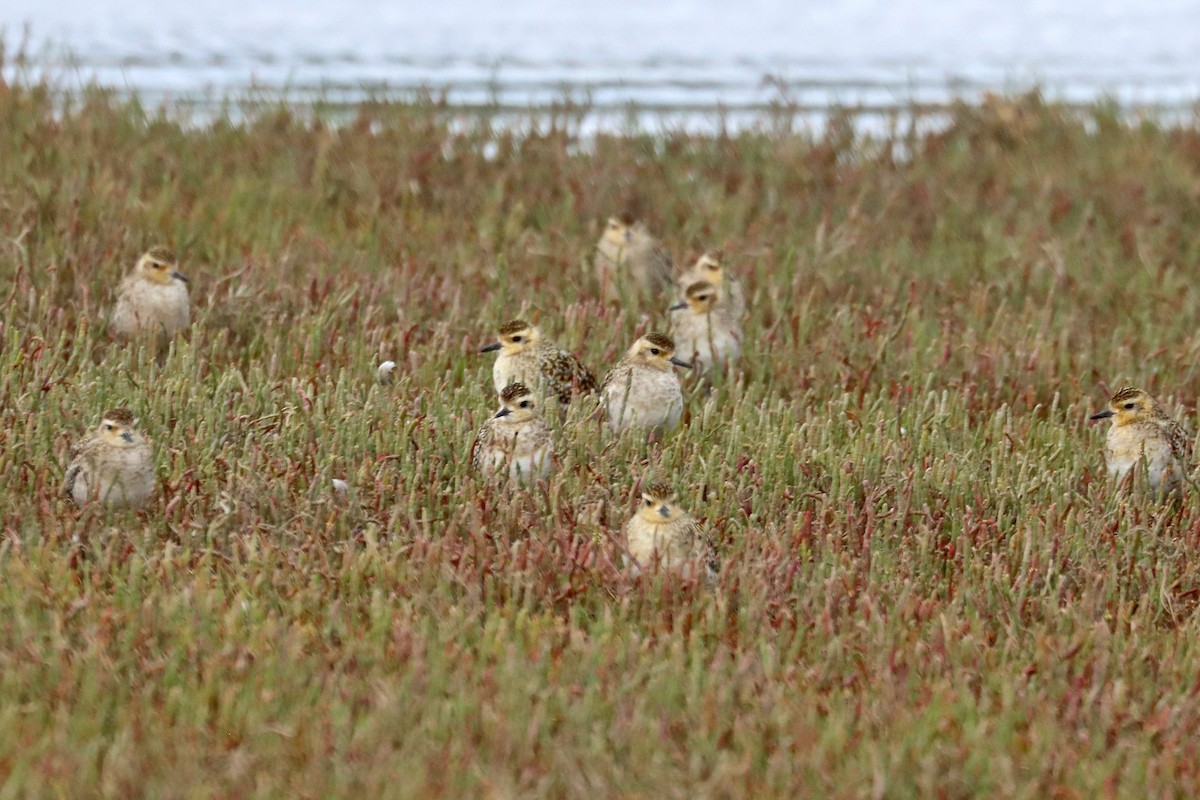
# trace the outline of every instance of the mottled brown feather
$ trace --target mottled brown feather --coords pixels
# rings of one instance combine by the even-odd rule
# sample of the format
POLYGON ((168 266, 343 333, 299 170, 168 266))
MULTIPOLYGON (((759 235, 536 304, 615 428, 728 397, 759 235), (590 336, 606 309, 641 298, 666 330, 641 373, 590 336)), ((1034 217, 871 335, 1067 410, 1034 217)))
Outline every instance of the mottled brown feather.
POLYGON ((527 329, 531 327, 528 322, 520 319, 516 319, 504 324, 500 327, 498 332, 500 336, 510 335, 527 329))
POLYGON ((674 351, 676 346, 674 342, 668 335, 658 332, 653 332, 646 335, 647 341, 662 349, 674 351))

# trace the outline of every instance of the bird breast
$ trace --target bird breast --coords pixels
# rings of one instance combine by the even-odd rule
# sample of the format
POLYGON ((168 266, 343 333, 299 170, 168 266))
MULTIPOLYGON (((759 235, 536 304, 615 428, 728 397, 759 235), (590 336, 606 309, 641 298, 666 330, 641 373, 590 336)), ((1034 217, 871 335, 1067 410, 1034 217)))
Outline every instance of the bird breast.
POLYGON ((682 394, 678 378, 671 372, 629 365, 616 369, 605 388, 603 400, 609 420, 610 429, 617 432, 633 425, 645 428, 674 428, 678 423, 682 413, 682 394))
POLYGON ((691 361, 697 373, 705 373, 716 364, 723 365, 736 361, 741 352, 740 337, 730 322, 717 313, 697 314, 686 310, 675 314, 672 327, 672 337, 675 341, 679 355, 685 360, 691 361))
POLYGON ((1157 426, 1145 422, 1127 425, 1111 427, 1106 438, 1105 459, 1108 472, 1113 478, 1120 479, 1139 464, 1145 463, 1152 486, 1157 489, 1165 478, 1170 482, 1177 481, 1178 463, 1169 441, 1157 426))
POLYGON ((177 280, 167 284, 157 284, 144 280, 130 280, 123 285, 111 320, 118 333, 129 336, 145 329, 173 333, 188 327, 190 323, 190 311, 187 287, 177 280))

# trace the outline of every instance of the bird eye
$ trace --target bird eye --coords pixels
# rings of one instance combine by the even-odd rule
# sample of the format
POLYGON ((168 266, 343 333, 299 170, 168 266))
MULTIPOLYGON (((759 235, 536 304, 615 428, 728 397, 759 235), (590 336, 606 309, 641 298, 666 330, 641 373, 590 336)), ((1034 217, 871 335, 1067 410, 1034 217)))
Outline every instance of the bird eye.
POLYGON ((1135 404, 1131 402, 1129 403, 1124 404, 1124 408, 1128 410, 1134 409, 1135 405, 1135 404))
POLYGON ((511 340, 515 343, 519 343, 523 341, 523 337, 521 336, 513 336, 511 340))
POLYGON ((519 404, 521 408, 526 408, 530 407, 530 403, 528 400, 524 400, 526 401, 523 401, 519 404))
POLYGON ((106 423, 105 428, 110 431, 114 430, 114 425, 110 423, 106 423))
POLYGON ((651 348, 651 353, 654 355, 660 355, 661 351, 657 348, 651 348))
POLYGON ((646 507, 650 507, 654 504, 653 503, 651 499, 645 498, 644 503, 646 507))

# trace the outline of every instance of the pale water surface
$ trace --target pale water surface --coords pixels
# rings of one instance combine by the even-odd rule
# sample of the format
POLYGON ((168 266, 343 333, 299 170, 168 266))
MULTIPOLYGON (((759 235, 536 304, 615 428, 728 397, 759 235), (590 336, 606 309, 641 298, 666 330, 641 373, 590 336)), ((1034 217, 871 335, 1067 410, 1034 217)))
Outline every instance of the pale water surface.
POLYGON ((687 112, 719 106, 736 115, 783 102, 811 110, 842 104, 883 109, 914 103, 938 104, 990 90, 1013 91, 1039 84, 1051 98, 1079 103, 1109 96, 1130 107, 1150 106, 1186 109, 1200 97, 1200 0, 955 0, 854 0, 817 2, 681 0, 560 1, 384 3, 367 0, 0 0, 8 46, 26 36, 38 70, 49 67, 68 84, 90 80, 138 92, 151 101, 211 100, 252 88, 286 89, 289 96, 354 101, 367 97, 404 97, 423 87, 443 91, 455 105, 540 106, 567 98, 614 110, 633 104, 687 112))

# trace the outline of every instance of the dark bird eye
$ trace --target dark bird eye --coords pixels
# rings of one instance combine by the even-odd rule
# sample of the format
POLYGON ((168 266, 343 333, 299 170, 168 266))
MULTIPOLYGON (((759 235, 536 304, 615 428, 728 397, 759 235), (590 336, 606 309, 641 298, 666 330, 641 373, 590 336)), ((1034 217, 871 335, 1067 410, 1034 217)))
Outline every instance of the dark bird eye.
POLYGON ((106 430, 110 430, 108 431, 114 430, 114 426, 110 423, 105 425, 106 430))
POLYGON ((511 340, 515 343, 519 343, 523 341, 523 337, 519 336, 513 336, 511 340))
POLYGON ((1131 402, 1126 404, 1125 403, 1124 408, 1130 410, 1134 408, 1135 404, 1131 402))
POLYGON ((647 498, 648 499, 644 499, 644 503, 646 507, 649 507, 653 505, 653 504, 652 500, 647 498))
POLYGON ((659 355, 661 351, 657 348, 652 348, 650 352, 654 355, 659 355))
POLYGON ((530 406, 530 402, 526 400, 521 402, 520 405, 521 408, 527 408, 530 406))

